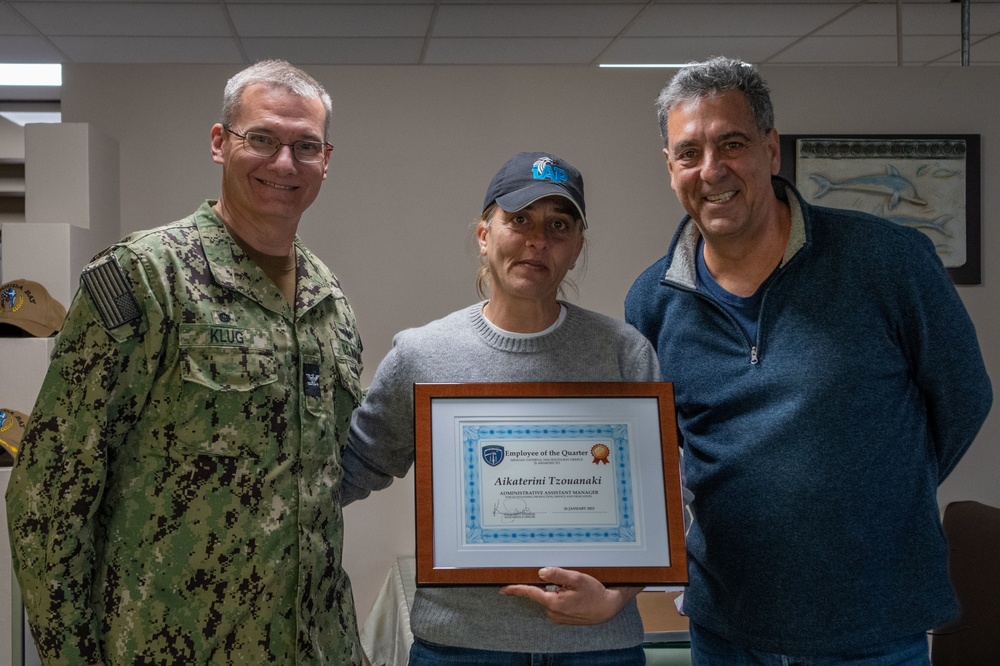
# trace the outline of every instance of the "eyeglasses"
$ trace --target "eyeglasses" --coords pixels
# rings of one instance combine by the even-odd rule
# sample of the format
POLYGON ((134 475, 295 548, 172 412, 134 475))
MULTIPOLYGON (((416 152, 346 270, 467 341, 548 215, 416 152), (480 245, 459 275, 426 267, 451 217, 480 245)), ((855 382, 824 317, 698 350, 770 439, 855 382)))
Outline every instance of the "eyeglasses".
POLYGON ((299 163, 321 163, 334 147, 329 143, 317 141, 297 141, 293 143, 284 143, 271 136, 255 132, 248 132, 241 134, 235 131, 229 125, 224 125, 225 130, 242 139, 244 148, 247 152, 260 157, 271 157, 277 153, 282 146, 290 146, 294 157, 299 163))

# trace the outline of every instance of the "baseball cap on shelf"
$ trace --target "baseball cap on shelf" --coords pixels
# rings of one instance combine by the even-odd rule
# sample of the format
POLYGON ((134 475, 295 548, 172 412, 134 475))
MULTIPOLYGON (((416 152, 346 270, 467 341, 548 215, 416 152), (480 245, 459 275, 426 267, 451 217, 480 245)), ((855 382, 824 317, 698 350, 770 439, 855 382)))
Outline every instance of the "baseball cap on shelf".
POLYGON ((36 282, 27 280, 12 280, 0 286, 0 337, 30 336, 42 338, 49 337, 58 332, 66 315, 65 307, 54 299, 42 285, 36 282))
POLYGON ((506 212, 516 212, 547 196, 557 195, 568 199, 577 209, 584 228, 588 228, 585 214, 584 185, 581 173, 567 162, 549 153, 539 152, 521 152, 506 162, 493 178, 487 190, 483 205, 483 211, 495 202, 506 212))
POLYGON ((26 414, 18 411, 4 408, 0 408, 0 459, 4 458, 3 454, 6 453, 12 459, 16 457, 28 418, 26 414))

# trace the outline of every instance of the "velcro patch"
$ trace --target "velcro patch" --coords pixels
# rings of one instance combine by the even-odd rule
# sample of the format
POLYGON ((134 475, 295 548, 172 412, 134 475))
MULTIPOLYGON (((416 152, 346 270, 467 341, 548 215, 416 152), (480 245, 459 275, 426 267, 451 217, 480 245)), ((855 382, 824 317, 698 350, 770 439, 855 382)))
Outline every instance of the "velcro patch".
POLYGON ((141 313, 131 288, 115 256, 110 254, 100 261, 86 268, 81 275, 81 279, 88 291, 102 319, 106 329, 111 330, 140 318, 141 313))
POLYGON ((318 397, 321 395, 320 376, 320 368, 319 364, 311 363, 303 363, 303 380, 304 394, 311 397, 318 397))

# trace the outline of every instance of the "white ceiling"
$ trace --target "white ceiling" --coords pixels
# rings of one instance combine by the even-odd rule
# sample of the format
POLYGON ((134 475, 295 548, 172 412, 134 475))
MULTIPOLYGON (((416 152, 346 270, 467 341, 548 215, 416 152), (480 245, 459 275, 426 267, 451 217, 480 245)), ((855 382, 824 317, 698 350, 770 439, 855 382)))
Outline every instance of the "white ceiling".
MULTIPOLYGON (((950 0, 772 1, 581 0, 382 0, 371 2, 340 0, 0 0, 0 62, 123 63, 246 63, 277 56, 301 65, 583 65, 687 62, 723 53, 759 64, 802 65, 961 65, 962 3, 950 0)), ((1000 0, 970 0, 970 63, 1000 65, 1000 0)))

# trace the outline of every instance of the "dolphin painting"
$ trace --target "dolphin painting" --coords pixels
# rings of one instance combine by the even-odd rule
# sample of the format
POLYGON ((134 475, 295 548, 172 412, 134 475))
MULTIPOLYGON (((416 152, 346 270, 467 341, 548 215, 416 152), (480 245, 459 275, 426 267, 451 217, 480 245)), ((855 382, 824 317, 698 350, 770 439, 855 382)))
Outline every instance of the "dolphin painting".
POLYGON ((896 168, 891 165, 887 165, 887 173, 883 175, 876 174, 860 176, 839 182, 832 182, 822 175, 811 173, 810 178, 816 182, 819 187, 818 192, 814 195, 817 199, 834 190, 848 190, 872 195, 889 197, 889 210, 896 208, 901 200, 923 207, 927 202, 919 197, 913 184, 906 178, 902 176, 896 168))

